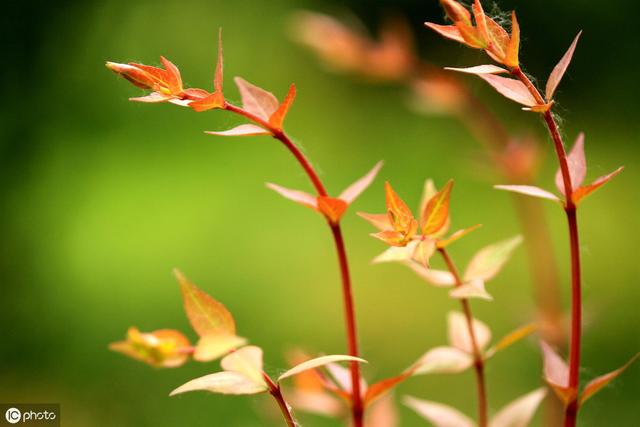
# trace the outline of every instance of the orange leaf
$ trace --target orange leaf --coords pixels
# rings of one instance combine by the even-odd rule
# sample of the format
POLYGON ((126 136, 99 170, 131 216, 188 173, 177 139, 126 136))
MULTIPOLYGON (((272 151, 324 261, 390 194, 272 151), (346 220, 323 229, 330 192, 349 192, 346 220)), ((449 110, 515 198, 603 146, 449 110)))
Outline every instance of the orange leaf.
POLYGON ((275 191, 284 197, 295 202, 307 207, 317 210, 318 208, 317 202, 317 198, 305 192, 290 189, 271 183, 267 183, 266 186, 270 189, 275 191))
POLYGON ((174 274, 180 284, 186 314, 193 328, 199 336, 203 337, 209 335, 218 334, 235 336, 236 332, 236 327, 235 322, 231 314, 226 307, 190 282, 179 270, 175 269, 174 274))
MULTIPOLYGON (((586 163, 584 147, 584 133, 581 132, 578 136, 570 152, 567 157, 568 166, 571 184, 573 189, 579 188, 582 184, 586 176, 587 167, 586 163)), ((556 172, 555 179, 556 186, 561 193, 566 196, 566 190, 565 192, 564 182, 561 170, 560 169, 556 172)))
POLYGON ((261 88, 254 85, 239 77, 236 77, 235 80, 240 92, 242 100, 243 108, 247 111, 268 122, 270 117, 278 110, 279 103, 276 97, 271 93, 261 88))
POLYGON ((182 81, 179 69, 171 62, 163 56, 159 57, 166 71, 167 81, 171 93, 176 94, 182 92, 182 81))
POLYGON ((512 30, 510 40, 506 51, 505 64, 509 67, 515 68, 519 66, 519 55, 520 35, 520 31, 519 24, 517 20, 515 10, 512 13, 512 30))
POLYGON ((544 378, 545 380, 564 404, 570 402, 577 393, 577 390, 572 390, 569 386, 569 368, 567 364, 548 344, 541 340, 540 344, 543 352, 544 378))
POLYGON ((263 128, 252 124, 244 124, 225 131, 207 131, 204 133, 220 136, 252 136, 267 135, 271 135, 271 133, 263 128))
POLYGON ((479 0, 475 0, 472 6, 474 17, 479 34, 485 45, 487 45, 490 39, 487 25, 486 16, 484 12, 481 4, 479 0))
POLYGON ((447 239, 438 240, 437 244, 437 248, 444 248, 448 246, 458 240, 475 230, 481 227, 481 224, 476 224, 474 226, 459 230, 450 235, 447 239))
POLYGON ((640 356, 640 353, 638 353, 630 359, 627 363, 620 368, 611 372, 598 377, 589 382, 584 389, 580 399, 580 405, 584 404, 587 400, 597 393, 615 379, 637 360, 640 356))
POLYGON ((552 71, 548 79, 546 86, 545 94, 547 101, 551 100, 572 59, 574 53, 582 31, 580 31, 575 38, 569 48, 552 71))
POLYGON ((535 99, 524 84, 518 80, 489 74, 481 74, 478 76, 488 83, 501 94, 507 98, 523 105, 531 107, 537 104, 535 99))
POLYGON ((465 43, 468 47, 481 49, 486 47, 486 44, 480 35, 477 29, 470 25, 466 24, 462 22, 456 22, 455 24, 463 38, 465 43))
POLYGON ((383 161, 379 161, 366 175, 359 179, 351 185, 340 194, 339 198, 350 204, 364 191, 369 187, 375 178, 379 171, 383 165, 383 161))
POLYGON ((446 224, 449 217, 449 209, 450 197, 453 185, 453 180, 449 180, 443 188, 430 199, 421 215, 420 221, 420 225, 423 235, 431 235, 436 233, 446 224))
POLYGON ((426 22, 425 26, 432 29, 444 37, 461 43, 465 43, 465 40, 459 30, 455 25, 441 25, 433 23, 426 22))
POLYGON ((281 129, 285 118, 295 98, 296 94, 296 88, 294 84, 291 84, 288 93, 285 98, 283 102, 274 113, 270 116, 269 121, 270 125, 277 129, 281 129))
POLYGON ((574 203, 578 203, 584 198, 592 193, 608 182, 617 175, 624 170, 624 167, 620 167, 608 175, 606 175, 601 177, 597 179, 592 183, 588 185, 579 188, 574 191, 572 196, 574 203))
POLYGON ((406 246, 408 242, 407 241, 406 236, 402 233, 392 230, 385 230, 377 233, 370 234, 371 236, 376 238, 392 246, 406 246))
POLYGON ((218 37, 218 48, 217 61, 214 78, 214 88, 215 92, 219 93, 224 102, 223 89, 223 54, 222 31, 220 27, 218 37))
POLYGON ((487 359, 493 357, 496 353, 505 349, 509 347, 515 343, 521 340, 530 335, 538 329, 538 326, 534 323, 530 323, 515 330, 511 332, 502 338, 491 348, 487 351, 485 356, 487 359))
POLYGON ((410 210, 402 199, 397 195, 388 182, 386 182, 385 185, 387 211, 389 215, 389 219, 395 231, 400 233, 405 236, 405 240, 407 241, 414 235, 417 228, 417 224, 410 210))
POLYGON ((357 215, 364 219, 375 227, 380 230, 389 230, 392 226, 390 222, 388 214, 371 214, 362 212, 358 212, 357 215))
POLYGON ((497 23, 493 19, 486 17, 487 26, 489 34, 489 44, 486 50, 487 54, 499 63, 503 63, 505 59, 508 46, 510 42, 510 38, 507 32, 497 23))
POLYGON ((217 91, 203 98, 190 102, 189 105, 191 108, 197 112, 201 112, 213 109, 223 108, 225 104, 225 100, 222 92, 217 92, 217 91))
POLYGON ((364 403, 366 407, 375 401, 375 400, 383 395, 411 376, 411 372, 406 372, 396 376, 385 379, 371 385, 368 389, 364 397, 364 403))
POLYGON ((469 11, 461 4, 453 0, 440 0, 441 5, 445 11, 447 16, 453 23, 462 22, 468 25, 471 25, 471 15, 469 11))
POLYGON ((327 218, 330 223, 334 224, 338 223, 348 207, 348 204, 344 201, 340 199, 333 198, 326 196, 317 196, 317 202, 318 210, 327 218))
POLYGON ((190 342, 182 333, 176 330, 164 329, 155 331, 148 333, 142 333, 136 327, 131 327, 128 331, 126 341, 115 342, 109 345, 109 349, 123 354, 132 358, 143 362, 155 367, 171 368, 180 366, 186 362, 189 358, 190 342))

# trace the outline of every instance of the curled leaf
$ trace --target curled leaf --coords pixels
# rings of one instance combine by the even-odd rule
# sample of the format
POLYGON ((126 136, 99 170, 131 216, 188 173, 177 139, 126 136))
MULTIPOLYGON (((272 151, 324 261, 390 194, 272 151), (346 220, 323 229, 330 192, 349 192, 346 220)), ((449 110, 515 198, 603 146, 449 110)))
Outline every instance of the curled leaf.
POLYGON ((594 379, 587 384, 584 389, 580 398, 580 405, 584 404, 588 399, 592 397, 597 393, 620 375, 640 357, 640 353, 638 353, 629 360, 626 364, 619 368, 609 373, 600 376, 594 379))
POLYGON ((179 331, 167 329, 158 330, 148 333, 142 333, 136 327, 131 327, 128 331, 126 340, 110 344, 109 349, 120 353, 155 367, 171 368, 180 366, 188 360, 191 348, 189 340, 179 331))
POLYGON ((569 48, 552 71, 547 82, 545 94, 547 101, 551 100, 572 59, 574 53, 579 39, 583 31, 580 31, 574 39, 569 48))
POLYGON ((491 74, 479 74, 479 77, 486 81, 488 83, 502 95, 511 100, 526 106, 528 107, 532 107, 537 104, 536 100, 523 83, 518 80, 499 76, 491 74))
POLYGON ((423 418, 432 423, 434 427, 475 427, 475 423, 468 417, 452 407, 439 403, 417 399, 409 396, 405 396, 404 401, 405 405, 412 409, 423 418))
POLYGON ((453 185, 453 181, 451 179, 443 188, 430 199, 421 215, 420 224, 422 234, 428 236, 436 233, 442 229, 447 223, 449 216, 449 209, 450 197, 453 185))
POLYGON ((436 241, 428 238, 424 238, 419 240, 413 251, 411 258, 425 267, 429 267, 429 263, 430 259, 436 250, 436 241))
POLYGON ((513 251, 520 245, 523 240, 521 236, 515 236, 514 238, 508 239, 486 247, 474 255, 467 268, 464 275, 464 281, 470 281, 476 279, 487 281, 495 277, 510 257, 513 251))
MULTIPOLYGON (((448 315, 448 333, 449 343, 454 347, 470 354, 474 352, 470 333, 468 320, 463 313, 451 311, 448 315)), ((491 331, 487 325, 476 319, 472 319, 472 326, 475 339, 479 351, 483 351, 491 339, 491 331)))
POLYGON ((541 402, 545 398, 547 391, 543 388, 539 388, 517 399, 506 406, 493 417, 489 423, 489 427, 528 427, 541 402))
POLYGON ((526 185, 497 185, 493 187, 499 190, 503 190, 517 193, 529 196, 551 200, 556 202, 560 202, 560 199, 554 194, 542 189, 538 187, 526 185))
POLYGON ((405 245, 413 236, 417 230, 417 222, 414 218, 410 210, 402 199, 396 193, 388 182, 386 181, 385 186, 387 211, 389 216, 389 220, 395 232, 399 233, 402 238, 396 244, 390 243, 393 239, 389 239, 388 243, 394 245, 401 246, 405 245))
POLYGON ((352 362, 367 363, 367 361, 363 359, 351 356, 343 355, 328 355, 305 361, 290 369, 278 377, 278 381, 281 381, 285 379, 313 369, 333 363, 340 362, 352 362))
POLYGON ((197 334, 201 337, 214 334, 235 335, 236 331, 236 327, 235 322, 231 314, 226 307, 200 289, 186 278, 179 270, 175 269, 174 274, 179 282, 184 302, 185 311, 190 322, 197 334))

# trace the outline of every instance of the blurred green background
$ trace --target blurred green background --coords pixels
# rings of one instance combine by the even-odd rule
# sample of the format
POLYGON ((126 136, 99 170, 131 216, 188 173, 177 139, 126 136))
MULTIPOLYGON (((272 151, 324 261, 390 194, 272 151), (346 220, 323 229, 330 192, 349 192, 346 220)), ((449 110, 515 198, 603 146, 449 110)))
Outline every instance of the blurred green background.
MULTIPOLYGON (((298 85, 298 97, 286 125, 322 173, 331 192, 337 193, 381 159, 387 162, 378 179, 343 221, 354 279, 363 356, 371 362, 364 370, 370 378, 381 378, 405 368, 427 349, 446 342, 445 313, 457 307, 442 290, 432 288, 398 265, 370 265, 369 260, 384 248, 367 235, 372 229, 352 213, 384 210, 382 183, 388 178, 412 206, 417 204, 423 180, 456 178, 453 212, 454 227, 482 223, 484 227, 451 250, 461 265, 482 245, 519 233, 509 196, 491 189, 498 179, 478 164, 482 149, 458 122, 448 117, 423 117, 407 110, 404 88, 370 85, 325 72, 312 55, 291 42, 286 30, 289 14, 300 8, 331 12, 351 11, 373 29, 388 12, 410 16, 423 56, 440 65, 477 64, 483 56, 442 40, 419 27, 422 21, 443 18, 436 2, 400 1, 319 2, 310 0, 234 1, 65 1, 57 2, 10 2, 3 12, 4 52, 0 155, 0 275, 0 402, 61 402, 64 426, 233 426, 280 425, 282 421, 262 416, 263 399, 194 394, 168 399, 168 392, 187 380, 216 370, 218 365, 189 364, 177 370, 155 370, 106 350, 109 342, 121 339, 130 324, 146 330, 172 326, 190 332, 171 271, 176 266, 233 311, 242 334, 264 348, 267 369, 273 373, 285 367, 283 352, 295 345, 326 354, 345 352, 338 273, 330 237, 318 216, 277 196, 263 187, 265 181, 310 190, 307 180, 285 150, 268 138, 226 139, 205 135, 202 130, 221 130, 239 121, 222 111, 200 114, 172 106, 128 103, 127 98, 141 93, 103 68, 104 60, 156 63, 163 54, 179 65, 188 85, 210 87, 217 27, 224 27, 227 94, 238 99, 230 77, 240 75, 282 97, 291 81, 298 85)), ((500 1, 501 9, 517 8, 524 36, 522 57, 532 74, 544 78, 580 28, 586 30, 559 96, 567 136, 585 130, 592 179, 624 163, 626 172, 585 204, 581 215, 586 316, 583 377, 587 379, 618 367, 640 348, 638 312, 640 268, 637 261, 639 192, 638 37, 630 1, 543 1, 533 2, 500 1)), ((524 250, 520 250, 502 274, 489 285, 496 302, 472 304, 476 315, 492 326, 496 338, 532 318, 533 303, 524 250)), ((496 357, 487 368, 492 411, 541 384, 540 354, 533 338, 496 357)), ((584 408, 582 426, 637 426, 640 368, 635 366, 584 408)), ((475 403, 473 376, 421 376, 402 385, 397 393, 450 403, 473 415, 475 403)), ((538 119, 495 95, 480 82, 470 80, 474 89, 515 131, 529 129, 543 136, 545 131, 538 119)), ((563 214, 549 203, 547 210, 566 289, 566 240, 563 214)), ((555 169, 550 144, 540 184, 551 188, 555 169)), ((402 427, 427 424, 402 408, 402 427)), ((303 426, 337 425, 318 418, 303 417, 303 426)))

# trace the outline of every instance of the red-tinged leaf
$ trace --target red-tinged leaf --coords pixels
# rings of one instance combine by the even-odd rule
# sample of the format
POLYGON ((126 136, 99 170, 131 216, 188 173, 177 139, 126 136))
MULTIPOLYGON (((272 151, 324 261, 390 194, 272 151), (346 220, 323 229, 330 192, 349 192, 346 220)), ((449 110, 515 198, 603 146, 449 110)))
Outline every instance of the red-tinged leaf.
POLYGON ((388 214, 371 214, 362 212, 358 212, 357 215, 364 219, 375 227, 379 230, 388 230, 392 228, 391 222, 390 222, 388 214))
POLYGON ((223 94, 220 92, 215 92, 205 97, 191 102, 190 101, 189 105, 193 110, 197 112, 201 112, 209 110, 214 109, 224 108, 225 104, 225 100, 223 94))
POLYGON ((468 25, 471 25, 471 15, 467 8, 455 0, 440 0, 440 3, 444 10, 447 16, 453 23, 462 22, 468 25))
POLYGON ((202 337, 215 334, 232 335, 236 335, 236 327, 235 322, 231 314, 224 305, 214 299, 188 280, 179 270, 175 269, 174 273, 180 285, 183 298, 185 311, 192 326, 198 335, 202 337))
POLYGON ((510 40, 507 46, 506 52, 505 63, 508 67, 515 68, 519 66, 519 58, 520 36, 520 29, 518 21, 516 17, 515 11, 512 11, 512 28, 510 40))
POLYGON ((540 404, 545 397, 547 392, 544 388, 540 388, 517 399, 506 406, 493 417, 489 423, 489 427, 528 427, 540 404))
POLYGON ((386 230, 376 233, 372 233, 371 236, 380 240, 392 246, 402 247, 408 244, 406 236, 403 233, 391 230, 386 230))
POLYGON ((226 371, 239 373, 249 379, 257 385, 267 385, 263 376, 263 353, 262 349, 256 346, 246 346, 226 356, 221 362, 221 367, 226 371))
POLYGON ((481 49, 486 47, 486 43, 482 38, 479 32, 476 28, 471 25, 461 22, 456 22, 455 25, 458 29, 464 40, 464 43, 469 47, 474 48, 481 49))
POLYGON ((364 397, 364 402, 365 406, 372 404, 375 400, 379 398, 391 390, 399 384, 411 376, 411 372, 407 371, 397 376, 391 377, 380 381, 371 385, 368 389, 364 397))
POLYGON ((368 408, 364 423, 364 427, 399 427, 400 425, 398 412, 392 395, 387 395, 376 401, 373 405, 368 408))
POLYGON ((255 125, 249 124, 244 124, 225 131, 206 131, 205 133, 218 136, 250 136, 271 135, 271 133, 263 128, 255 125))
POLYGON ((523 107, 522 110, 524 111, 528 111, 536 113, 545 113, 551 109, 555 103, 555 101, 551 100, 550 102, 543 104, 535 105, 531 107, 523 107))
POLYGON ((405 234, 409 231, 414 220, 413 214, 406 204, 396 193, 388 182, 385 183, 386 204, 390 222, 395 230, 404 234, 405 234))
POLYGON ((290 200, 318 211, 317 198, 305 192, 289 189, 275 184, 267 183, 266 187, 276 192, 282 196, 290 200))
POLYGON ((476 224, 474 226, 459 230, 455 232, 445 239, 438 240, 437 244, 437 248, 445 248, 475 230, 481 227, 481 224, 476 224))
POLYGON ((431 269, 417 263, 408 263, 409 267, 417 274, 423 279, 427 282, 435 286, 440 287, 451 287, 455 285, 456 281, 454 276, 448 271, 431 269))
POLYGON ((123 64, 107 61, 105 65, 110 70, 126 79, 137 87, 144 89, 154 89, 154 86, 157 80, 150 74, 137 66, 130 64, 123 64))
MULTIPOLYGON (((567 158, 570 179, 573 189, 579 188, 582 184, 586 176, 587 167, 586 163, 584 147, 584 133, 581 132, 578 136, 567 158)), ((566 196, 566 190, 565 192, 564 182, 561 170, 558 170, 555 177, 555 182, 558 189, 562 194, 566 196)))
POLYGON ((526 185, 497 185, 493 187, 499 190, 503 190, 517 193, 529 196, 541 198, 551 200, 557 202, 561 202, 561 200, 554 194, 542 189, 538 187, 526 185))
POLYGON ((548 344, 542 341, 540 343, 543 354, 543 365, 544 378, 545 380, 564 404, 567 404, 577 392, 569 387, 569 368, 567 364, 548 344))
POLYGON ((487 25, 486 16, 484 12, 481 4, 479 0, 475 0, 472 6, 474 17, 479 34, 485 45, 489 43, 490 39, 487 25))
POLYGON ((488 17, 486 17, 487 26, 490 40, 486 51, 489 56, 493 58, 496 62, 503 63, 505 59, 507 50, 510 40, 510 38, 506 30, 492 19, 488 17))
POLYGON ((418 243, 413 251, 412 255, 412 259, 425 267, 429 268, 429 261, 432 256, 436 250, 436 241, 428 238, 422 238, 418 243))
POLYGON ((497 74, 508 73, 508 70, 494 65, 489 64, 487 65, 482 65, 464 68, 445 67, 446 70, 478 75, 483 74, 497 74))
POLYGON ((123 354, 134 359, 141 361, 154 367, 169 368, 177 367, 183 365, 189 358, 190 342, 180 331, 167 329, 159 330, 148 333, 143 333, 134 327, 128 329, 126 340, 109 344, 109 349, 123 354))
POLYGON ((597 393, 620 375, 640 357, 640 352, 633 357, 624 365, 616 370, 598 377, 589 382, 584 389, 580 398, 580 405, 584 404, 586 401, 597 393))
POLYGON ((455 374, 465 371, 473 365, 473 358, 469 353, 454 347, 441 346, 431 349, 426 353, 406 371, 413 376, 419 375, 436 374, 455 374))
POLYGON ((404 246, 392 246, 387 249, 381 254, 376 257, 372 260, 372 263, 397 262, 406 262, 412 259, 416 250, 416 248, 419 242, 417 241, 413 241, 404 246))
POLYGON ((218 47, 217 60, 214 78, 214 88, 215 92, 219 93, 224 101, 223 90, 223 54, 222 31, 220 27, 218 37, 218 47))
POLYGON ((536 105, 536 100, 523 83, 518 80, 489 74, 479 74, 479 77, 486 81, 488 83, 502 95, 511 100, 529 107, 536 105))
POLYGON ((247 111, 266 121, 278 110, 279 103, 276 97, 271 93, 259 87, 254 85, 239 77, 236 77, 235 80, 240 92, 242 100, 243 108, 247 111))
POLYGON ((285 379, 302 373, 307 371, 338 362, 349 362, 368 363, 366 360, 352 356, 342 355, 328 355, 305 361, 290 369, 278 377, 278 381, 281 381, 285 379))
POLYGON ((247 344, 247 339, 233 335, 215 334, 203 336, 198 342, 195 348, 193 357, 195 361, 204 362, 208 362, 217 359, 226 355, 232 351, 247 344))
POLYGON ((270 116, 269 121, 270 125, 277 129, 282 129, 283 123, 286 116, 295 98, 296 94, 296 88, 294 84, 291 84, 287 95, 282 103, 274 113, 270 116))
POLYGON ((449 296, 453 298, 460 299, 466 299, 475 298, 490 301, 494 299, 486 290, 484 281, 480 280, 473 280, 469 282, 457 287, 453 289, 449 292, 449 296))
POLYGON ((574 53, 582 31, 580 31, 575 38, 567 51, 552 71, 547 81, 545 94, 547 101, 551 100, 572 59, 574 53))
POLYGON ((574 203, 578 203, 587 196, 597 190, 602 186, 607 183, 625 169, 624 167, 620 167, 613 172, 607 175, 601 177, 597 179, 592 183, 588 185, 579 188, 574 191, 572 196, 574 203))
POLYGON ((538 329, 538 326, 534 323, 530 323, 513 331, 502 338, 498 342, 498 343, 488 350, 485 355, 485 358, 488 359, 494 356, 498 352, 503 350, 507 348, 530 335, 538 329))
POLYGON ((190 381, 172 391, 169 396, 174 396, 180 394, 193 391, 207 391, 213 393, 232 395, 251 395, 266 392, 269 388, 264 384, 258 384, 250 380, 240 373, 223 371, 201 377, 190 381))
POLYGON ((447 223, 449 216, 449 209, 450 197, 453 185, 453 180, 450 180, 439 192, 430 199, 421 215, 420 221, 420 225, 423 235, 431 235, 437 233, 447 223))
MULTIPOLYGON (((474 352, 467 319, 464 314, 457 312, 450 312, 448 315, 448 336, 450 345, 470 354, 474 352)), ((482 322, 476 319, 472 319, 472 325, 474 333, 475 341, 480 351, 484 349, 491 340, 491 332, 488 326, 482 322)))
POLYGON ((429 202, 438 191, 432 179, 427 179, 424 184, 423 191, 418 212, 424 212, 429 202))
POLYGON ((205 90, 197 88, 186 88, 188 89, 184 89, 183 94, 184 97, 189 100, 199 100, 204 98, 210 95, 210 93, 205 90))
POLYGON ((330 223, 334 224, 338 223, 348 207, 348 204, 344 201, 340 199, 333 198, 326 196, 317 196, 317 204, 319 212, 323 214, 327 219, 330 223))
POLYGON ((462 35, 458 29, 455 25, 441 25, 433 23, 426 22, 425 25, 426 27, 430 28, 446 38, 462 43, 466 43, 462 35))
POLYGON ((137 102, 150 103, 155 103, 166 102, 174 98, 170 95, 166 95, 158 92, 151 92, 150 94, 142 97, 137 97, 129 98, 129 101, 137 102))
POLYGON ((487 281, 496 276, 510 257, 513 251, 521 244, 523 239, 520 235, 488 246, 477 252, 470 262, 464 274, 464 281, 470 281, 476 279, 487 281))
POLYGON ((168 81, 169 86, 171 93, 176 94, 182 91, 182 81, 179 69, 170 61, 163 56, 160 57, 162 63, 164 67, 167 72, 166 74, 168 81))
MULTIPOLYGON (((364 191, 369 187, 382 167, 384 162, 380 161, 365 175, 352 184, 340 194, 339 198, 350 204, 364 191)), ((359 215, 366 219, 368 219, 362 215, 359 215)))
POLYGON ((475 427, 475 423, 468 417, 452 407, 439 403, 418 399, 408 396, 404 397, 404 404, 415 411, 419 415, 431 423, 436 427, 475 427))

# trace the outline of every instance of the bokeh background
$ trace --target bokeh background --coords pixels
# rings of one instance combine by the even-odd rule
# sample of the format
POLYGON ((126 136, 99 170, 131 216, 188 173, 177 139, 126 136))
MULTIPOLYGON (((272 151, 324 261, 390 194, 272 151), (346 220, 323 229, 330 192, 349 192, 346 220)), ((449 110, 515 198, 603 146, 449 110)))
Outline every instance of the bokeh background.
MULTIPOLYGON (((131 104, 126 99, 141 93, 103 68, 104 60, 155 62, 161 53, 179 64, 187 84, 209 87, 212 75, 217 27, 224 27, 227 93, 237 99, 231 76, 240 75, 283 96, 290 82, 298 84, 298 97, 286 125, 321 171, 331 191, 338 192, 382 158, 387 162, 378 180, 358 202, 344 222, 355 287, 362 351, 371 364, 364 370, 371 379, 399 372, 429 348, 446 341, 445 313, 456 306, 441 290, 432 288, 398 265, 370 265, 369 260, 384 248, 368 236, 370 228, 352 212, 383 210, 383 181, 389 179, 410 204, 417 204, 423 179, 457 179, 453 205, 454 225, 485 224, 451 251, 461 265, 481 246, 520 232, 509 196, 491 189, 498 179, 479 162, 481 148, 456 120, 443 116, 425 117, 406 109, 407 89, 392 85, 374 86, 326 72, 310 53, 292 43, 286 29, 291 12, 302 8, 355 15, 372 29, 389 13, 409 16, 422 56, 441 66, 477 64, 482 55, 445 41, 421 28, 421 21, 443 18, 435 1, 169 1, 64 1, 9 2, 3 9, 3 94, 0 151, 0 402, 61 402, 64 426, 233 426, 280 425, 281 421, 260 415, 263 399, 194 394, 168 399, 168 392, 187 380, 216 370, 218 365, 189 364, 177 370, 155 370, 107 350, 107 343, 121 338, 130 324, 146 330, 172 326, 190 332, 171 269, 176 266, 233 310, 241 333, 265 349, 268 370, 275 372, 285 367, 284 351, 296 345, 327 354, 345 352, 338 275, 330 237, 318 217, 264 189, 265 180, 304 190, 310 186, 288 153, 268 138, 224 139, 205 135, 201 131, 223 129, 239 121, 226 113, 197 114, 174 106, 131 104)), ((503 10, 517 8, 524 36, 522 57, 533 75, 546 76, 579 28, 586 31, 559 95, 565 134, 572 138, 580 130, 586 131, 591 178, 625 163, 627 171, 583 205, 582 226, 586 319, 583 378, 616 369, 640 348, 638 312, 640 268, 637 259, 639 193, 638 40, 631 1, 542 1, 532 2, 500 1, 503 10)), ((520 249, 506 269, 490 286, 496 302, 472 304, 476 315, 491 325, 496 338, 533 317, 533 300, 524 251, 520 249)), ((488 367, 489 390, 492 410, 541 385, 539 351, 533 338, 496 357, 488 367)), ((636 365, 583 409, 581 426, 637 426, 640 370, 636 365)), ((473 415, 475 400, 472 374, 420 377, 401 385, 399 393, 450 403, 473 415)), ((471 87, 516 131, 530 130, 544 137, 544 129, 536 117, 522 112, 477 81, 471 87)), ((566 237, 562 213, 550 204, 546 208, 566 290, 566 237)), ((540 184, 551 187, 555 168, 550 145, 540 184)), ((427 425, 407 409, 401 409, 402 426, 427 425)), ((301 420, 309 426, 337 425, 312 416, 301 420)))

